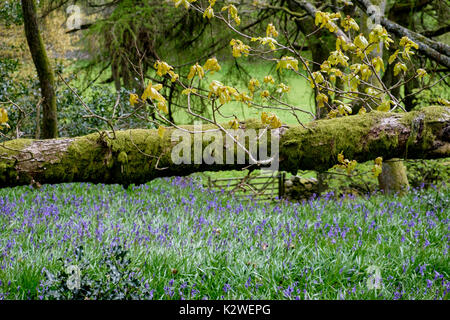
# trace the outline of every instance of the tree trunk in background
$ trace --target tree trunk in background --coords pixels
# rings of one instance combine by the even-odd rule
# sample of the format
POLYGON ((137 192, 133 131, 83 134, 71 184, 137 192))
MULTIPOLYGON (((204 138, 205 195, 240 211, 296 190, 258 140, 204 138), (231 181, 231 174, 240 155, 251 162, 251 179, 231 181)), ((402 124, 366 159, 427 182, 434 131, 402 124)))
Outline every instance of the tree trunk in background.
MULTIPOLYGON (((175 128, 167 128, 162 138, 158 134, 158 130, 138 130, 116 131, 116 139, 111 139, 103 134, 95 133, 87 136, 61 139, 40 140, 22 139, 8 141, 0 145, 0 187, 8 187, 28 184, 34 181, 41 183, 89 182, 98 183, 138 184, 147 182, 157 177, 170 176, 184 176, 195 172, 210 171, 237 170, 250 167, 248 161, 242 164, 216 164, 208 165, 204 163, 194 164, 195 157, 200 152, 192 152, 186 164, 174 164, 171 154, 174 147, 179 148, 179 137, 172 143, 172 134, 175 128)), ((276 133, 281 136, 279 147, 279 170, 296 174, 298 170, 309 170, 324 171, 338 163, 337 156, 342 151, 346 158, 360 162, 370 161, 380 156, 385 159, 394 158, 425 159, 450 157, 450 107, 430 106, 421 110, 408 113, 399 113, 371 112, 364 115, 356 115, 332 119, 314 121, 305 125, 276 129, 276 133)), ((183 148, 196 151, 192 134, 190 139, 180 143, 183 148)), ((265 128, 261 123, 252 121, 247 123, 241 123, 241 128, 265 128)), ((223 154, 232 147, 224 138, 223 154)), ((203 152, 211 143, 209 138, 198 151, 203 152)), ((215 125, 203 126, 202 130, 215 129, 215 125)), ((193 130, 194 126, 183 126, 187 129, 193 130)))
POLYGON ((40 35, 37 19, 36 5, 34 0, 22 0, 22 7, 24 22, 24 27, 28 45, 39 79, 42 97, 43 97, 42 109, 41 138, 46 139, 56 138, 58 134, 57 125, 57 113, 54 75, 48 59, 44 44, 40 35))
POLYGON ((401 195, 405 194, 409 186, 409 184, 406 172, 406 168, 404 165, 402 159, 394 158, 383 162, 382 167, 382 173, 378 177, 379 185, 380 189, 387 193, 398 193, 401 195))
MULTIPOLYGON (((419 9, 415 6, 423 6, 430 1, 420 1, 420 3, 408 0, 397 0, 394 4, 388 14, 388 19, 406 28, 411 28, 413 23, 413 14, 419 9)), ((394 77, 393 70, 395 64, 390 64, 386 70, 386 75, 383 79, 387 80, 387 85, 390 86, 396 83, 399 79, 398 77, 394 77)), ((414 88, 418 88, 419 86, 417 79, 413 79, 402 86, 404 90, 404 96, 407 96, 412 93, 414 88)), ((414 100, 414 96, 405 97, 404 106, 407 111, 411 111, 415 107, 414 100)), ((396 97, 400 97, 400 86, 391 93, 396 97)), ((395 46, 390 49, 390 54, 393 54, 398 47, 395 46)), ((413 75, 410 70, 406 76, 407 79, 412 77, 413 75)), ((413 55, 411 59, 413 63, 418 61, 413 55)))

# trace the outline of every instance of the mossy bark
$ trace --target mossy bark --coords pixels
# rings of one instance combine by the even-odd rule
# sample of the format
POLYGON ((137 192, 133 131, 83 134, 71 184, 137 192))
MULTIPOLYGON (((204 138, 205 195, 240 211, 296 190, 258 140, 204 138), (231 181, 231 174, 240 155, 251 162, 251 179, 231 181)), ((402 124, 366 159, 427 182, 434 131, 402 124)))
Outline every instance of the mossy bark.
POLYGON ((394 158, 383 162, 382 169, 382 173, 378 177, 379 185, 380 189, 387 193, 397 193, 401 195, 405 194, 409 186, 406 168, 402 160, 398 158, 394 158))
POLYGON ((40 35, 38 25, 35 0, 22 0, 22 8, 24 20, 24 27, 28 45, 39 78, 41 93, 43 99, 42 106, 43 106, 42 111, 43 116, 41 124, 41 138, 46 139, 56 138, 58 136, 57 123, 57 113, 54 75, 49 62, 44 44, 40 35))
MULTIPOLYGON (((171 157, 172 149, 179 143, 170 141, 175 128, 167 128, 163 137, 159 137, 157 130, 137 130, 117 131, 115 140, 96 133, 81 137, 44 140, 12 140, 0 145, 0 187, 28 184, 34 181, 41 183, 87 182, 102 183, 137 184, 146 182, 157 177, 178 175, 182 176, 202 171, 234 170, 249 167, 248 160, 243 164, 220 164, 190 163, 175 165, 171 157)), ((372 112, 365 114, 311 122, 304 128, 300 126, 278 129, 278 133, 281 137, 279 148, 279 169, 296 174, 298 170, 326 170, 337 163, 337 155, 342 151, 347 159, 354 159, 360 162, 372 160, 379 156, 385 159, 398 158, 422 159, 450 157, 450 107, 432 106, 418 111, 407 113, 394 113, 372 112)), ((264 127, 257 121, 249 121, 240 125, 243 129, 264 127)), ((193 159, 195 156, 194 138, 189 146, 193 159)), ((202 151, 211 142, 204 140, 202 144, 202 151)), ((212 129, 212 126, 203 126, 203 130, 212 129)), ((231 146, 224 144, 224 151, 231 146)), ((186 129, 194 129, 186 125, 186 129)), ((234 160, 237 152, 235 147, 234 160)))

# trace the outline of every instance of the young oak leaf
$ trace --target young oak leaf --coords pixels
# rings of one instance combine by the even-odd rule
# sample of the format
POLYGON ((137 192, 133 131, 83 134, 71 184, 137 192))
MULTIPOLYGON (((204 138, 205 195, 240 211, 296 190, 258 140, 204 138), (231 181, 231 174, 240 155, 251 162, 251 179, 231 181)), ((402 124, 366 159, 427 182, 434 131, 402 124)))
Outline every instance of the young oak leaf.
POLYGON ((236 7, 232 4, 227 5, 229 6, 224 6, 221 10, 222 12, 228 10, 228 12, 233 19, 234 19, 236 24, 239 25, 241 21, 238 15, 238 11, 236 7))
POLYGON ((164 136, 165 131, 166 133, 166 128, 162 126, 159 126, 157 131, 158 133, 158 135, 162 140, 164 136))
POLYGON ((129 101, 132 106, 133 106, 137 103, 139 98, 137 94, 131 93, 130 96, 129 101))
POLYGON ((277 85, 277 88, 276 92, 281 93, 288 93, 290 91, 290 87, 284 84, 285 83, 281 83, 277 85))
POLYGON ((195 65, 191 66, 190 71, 187 77, 189 80, 193 78, 197 75, 198 75, 199 79, 202 79, 204 76, 205 75, 204 70, 197 62, 195 65))
POLYGON ((275 82, 275 81, 271 75, 266 75, 268 76, 265 76, 263 80, 265 84, 266 83, 269 83, 274 84, 275 82))
POLYGON ((283 56, 278 62, 276 68, 276 70, 290 69, 293 70, 298 71, 298 60, 292 57, 288 56, 283 56))
POLYGON ((157 105, 157 108, 166 114, 168 113, 168 109, 167 102, 164 98, 164 100, 159 101, 157 105))
POLYGON ((269 23, 266 29, 266 37, 271 37, 275 38, 278 37, 279 34, 275 27, 272 23, 269 23))
POLYGON ((381 57, 379 56, 377 56, 373 58, 371 62, 375 69, 377 73, 381 70, 380 69, 384 72, 385 70, 384 63, 381 57))
POLYGON ((10 128, 9 124, 7 123, 8 121, 8 115, 6 109, 2 108, 0 108, 0 129, 3 129, 3 126, 10 128))
POLYGON ((390 111, 390 108, 391 104, 395 104, 390 100, 386 100, 382 102, 377 108, 377 110, 382 112, 386 112, 390 111))
POLYGON ((196 93, 197 91, 197 89, 192 88, 188 88, 183 90, 182 91, 181 93, 185 95, 190 95, 192 93, 196 93))
POLYGON ((252 96, 253 94, 256 90, 256 88, 260 87, 260 83, 258 79, 253 78, 251 79, 250 80, 248 84, 248 88, 251 94, 252 96))
POLYGON ((235 118, 229 122, 229 124, 231 128, 236 130, 237 129, 239 128, 239 121, 235 118))
POLYGON ((421 78, 425 76, 426 74, 427 76, 427 71, 424 69, 420 68, 418 69, 417 69, 416 73, 416 77, 419 78, 421 78))
POLYGON ((350 29, 356 30, 354 31, 359 31, 359 26, 354 19, 347 15, 346 18, 342 19, 341 21, 341 25, 347 33, 350 29))
POLYGON ((198 0, 172 0, 172 2, 174 2, 176 8, 177 8, 181 5, 182 5, 187 9, 189 9, 190 5, 190 3, 196 2, 198 0))
POLYGON ((148 99, 146 98, 151 98, 153 100, 161 101, 165 100, 164 98, 159 92, 162 88, 162 84, 159 84, 153 85, 151 81, 150 81, 147 87, 144 91, 141 97, 141 100, 145 101, 148 99))
POLYGON ((400 62, 398 62, 394 67, 394 76, 396 76, 402 71, 406 72, 407 70, 407 69, 406 65, 400 62))
POLYGON ((214 17, 214 11, 211 5, 206 9, 205 10, 203 15, 203 19, 204 18, 208 17, 206 18, 210 19, 214 17))
POLYGON ((263 124, 267 124, 268 125, 273 129, 275 129, 281 127, 282 124, 280 120, 275 114, 271 113, 262 112, 261 116, 261 120, 263 124))
POLYGON ((157 60, 154 65, 154 67, 157 71, 157 75, 162 77, 163 76, 173 69, 173 67, 169 65, 165 62, 157 60))
POLYGON ((216 58, 215 57, 213 58, 208 59, 203 67, 204 70, 207 71, 211 71, 211 74, 215 74, 213 73, 217 71, 217 72, 221 70, 221 67, 218 62, 216 58))
POLYGON ((243 53, 246 56, 248 56, 250 50, 250 46, 244 44, 241 40, 233 39, 230 42, 231 47, 232 45, 232 53, 234 57, 241 57, 243 53))

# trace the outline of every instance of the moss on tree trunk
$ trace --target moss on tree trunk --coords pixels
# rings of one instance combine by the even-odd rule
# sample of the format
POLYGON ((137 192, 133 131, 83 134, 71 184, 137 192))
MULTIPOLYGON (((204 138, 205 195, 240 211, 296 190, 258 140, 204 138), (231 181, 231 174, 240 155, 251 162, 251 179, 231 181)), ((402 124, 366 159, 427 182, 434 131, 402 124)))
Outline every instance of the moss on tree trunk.
MULTIPOLYGON (((194 172, 242 169, 249 166, 248 160, 243 164, 216 164, 194 163, 196 153, 193 139, 186 145, 191 151, 191 163, 175 164, 171 157, 172 149, 179 143, 171 141, 174 128, 167 128, 163 137, 159 137, 157 130, 137 130, 117 131, 115 140, 96 133, 81 137, 44 140, 29 140, 21 139, 8 141, 0 145, 0 187, 28 184, 34 180, 40 183, 89 182, 99 183, 140 184, 161 176, 187 175, 194 172)), ((379 156, 389 159, 394 157, 416 159, 424 159, 450 157, 450 108, 435 106, 408 113, 394 113, 372 112, 365 114, 311 122, 305 128, 298 126, 277 130, 281 137, 279 147, 279 169, 296 174, 298 170, 325 170, 337 164, 337 155, 343 151, 346 158, 362 162, 372 160, 379 156)), ((257 121, 249 121, 240 124, 243 129, 264 127, 257 121)), ((211 143, 205 139, 202 143, 202 150, 211 143)), ((224 143, 223 147, 224 153, 231 146, 224 143)), ((201 128, 205 130, 215 128, 211 125, 201 128)), ((186 125, 186 129, 195 129, 186 125)))

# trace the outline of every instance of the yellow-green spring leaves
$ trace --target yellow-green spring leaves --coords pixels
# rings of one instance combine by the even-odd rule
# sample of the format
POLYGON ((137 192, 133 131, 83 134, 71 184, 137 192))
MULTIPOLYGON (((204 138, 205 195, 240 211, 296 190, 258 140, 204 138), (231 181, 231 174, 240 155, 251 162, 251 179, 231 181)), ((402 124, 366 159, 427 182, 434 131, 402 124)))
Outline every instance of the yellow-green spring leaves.
POLYGON ((270 96, 270 92, 267 90, 263 90, 260 94, 261 98, 268 98, 270 96))
POLYGON ((421 78, 426 75, 427 75, 427 71, 421 68, 420 68, 418 69, 417 69, 416 73, 416 77, 421 78))
POLYGON ((343 51, 352 50, 356 49, 356 47, 353 43, 349 42, 347 42, 342 36, 338 36, 336 40, 336 50, 340 50, 342 46, 342 49, 343 51))
MULTIPOLYGON (((144 102, 149 98, 157 101, 157 108, 165 113, 168 113, 167 100, 158 92, 162 89, 162 85, 160 84, 153 85, 151 81, 150 81, 141 98, 144 102)), ((131 95, 130 97, 130 103, 131 101, 131 95)))
POLYGON ((353 43, 357 46, 356 47, 362 50, 366 49, 369 44, 369 43, 362 33, 355 38, 353 43))
POLYGON ((384 63, 381 57, 379 56, 377 56, 373 58, 371 62, 375 69, 377 73, 381 70, 380 69, 384 72, 385 70, 384 63))
POLYGON ((403 59, 406 59, 410 57, 410 55, 411 55, 415 54, 411 51, 411 48, 419 49, 419 48, 418 44, 417 44, 408 38, 409 37, 403 36, 405 37, 402 37, 399 43, 400 47, 402 47, 404 48, 402 54, 403 59))
POLYGON ((312 73, 312 80, 310 77, 310 83, 312 88, 315 88, 315 84, 313 83, 319 84, 323 82, 324 82, 324 77, 320 71, 317 71, 312 73), (313 80, 314 78, 314 82, 313 80))
POLYGON ((290 69, 293 70, 298 71, 298 60, 292 57, 288 56, 283 56, 278 62, 276 68, 276 70, 290 69))
POLYGON ((249 107, 253 99, 251 95, 250 97, 247 93, 240 93, 239 95, 235 97, 236 100, 241 102, 244 103, 246 103, 249 107))
POLYGON ((337 30, 337 26, 335 25, 333 21, 338 19, 342 16, 341 15, 340 13, 330 13, 318 11, 316 11, 315 20, 315 25, 320 27, 318 28, 321 28, 326 27, 330 32, 334 32, 337 30))
POLYGON ((169 65, 166 62, 160 61, 159 60, 155 62, 154 67, 157 71, 157 75, 162 77, 167 74, 169 74, 171 78, 171 81, 174 82, 179 79, 179 75, 173 72, 173 67, 169 65))
POLYGON ((239 95, 236 89, 228 86, 223 85, 222 83, 216 80, 213 80, 210 85, 209 87, 210 91, 208 97, 209 99, 213 96, 218 97, 221 104, 224 104, 231 101, 233 97, 237 99, 239 95))
POLYGON ((280 120, 275 114, 271 113, 262 112, 261 117, 261 119, 262 123, 270 126, 270 128, 274 129, 278 128, 282 126, 282 124, 280 120))
MULTIPOLYGON (((376 43, 383 42, 387 50, 388 48, 389 50, 389 45, 394 42, 389 36, 387 31, 385 28, 378 24, 372 30, 369 35, 369 42, 372 43, 376 43)), ((380 48, 378 45, 378 52, 380 52, 380 48)))
POLYGON ((182 90, 182 92, 181 93, 185 95, 190 95, 192 93, 197 93, 197 89, 189 88, 182 90))
POLYGON ((277 89, 276 92, 281 93, 288 93, 290 91, 290 87, 282 83, 281 83, 277 85, 277 89))
POLYGON ((405 59, 409 59, 411 55, 415 53, 410 50, 413 48, 417 49, 419 48, 418 44, 417 44, 405 36, 406 37, 402 37, 399 43, 400 47, 404 48, 401 52, 400 49, 396 50, 389 58, 388 63, 391 64, 398 58, 398 54, 401 53, 402 58, 405 59))
POLYGON ((347 33, 350 29, 356 30, 354 31, 359 31, 359 26, 354 19, 347 15, 344 19, 341 20, 341 25, 347 33))
POLYGON ((177 8, 181 5, 182 5, 187 9, 189 9, 190 5, 190 3, 196 2, 198 0, 172 0, 172 2, 174 2, 176 8, 177 8))
POLYGON ((238 119, 235 118, 229 122, 229 124, 231 128, 236 130, 237 129, 239 128, 239 123, 238 119))
POLYGON ((162 126, 159 126, 158 131, 157 129, 158 135, 161 139, 165 136, 164 135, 165 131, 166 133, 166 128, 162 126))
POLYGON ((368 65, 364 64, 354 64, 350 66, 350 68, 354 73, 355 75, 359 73, 361 74, 361 76, 362 80, 367 81, 370 77, 372 75, 372 71, 370 69, 368 65))
POLYGON ((213 74, 217 71, 217 72, 221 70, 221 66, 218 63, 217 59, 215 57, 213 58, 208 59, 203 67, 204 70, 206 71, 210 71, 212 75, 213 74))
POLYGON ((388 63, 391 64, 396 60, 394 59, 397 59, 398 54, 400 51, 401 50, 397 50, 394 52, 395 53, 391 55, 388 60, 388 63))
POLYGON ((228 86, 223 85, 222 83, 214 79, 209 86, 209 92, 208 99, 214 98, 218 98, 221 105, 230 102, 233 98, 237 101, 244 103, 250 106, 252 100, 252 96, 250 96, 245 93, 239 93, 235 88, 228 86))
MULTIPOLYGON (((336 118, 337 115, 347 116, 347 115, 351 114, 353 110, 352 109, 349 105, 345 104, 342 102, 338 100, 334 100, 339 103, 338 107, 337 108, 332 110, 328 113, 327 117, 331 119, 332 118, 336 118)), ((363 109, 362 107, 360 110, 363 109)))
POLYGON ((384 101, 378 105, 377 110, 379 111, 386 112, 390 111, 391 105, 391 104, 395 104, 390 100, 386 100, 384 101))
POLYGON ((254 92, 255 92, 258 87, 260 87, 260 83, 258 79, 253 78, 249 81, 248 86, 248 88, 252 96, 254 92))
POLYGON ((402 71, 406 72, 407 71, 407 67, 404 63, 398 62, 394 67, 394 76, 396 76, 402 71))
POLYGON ((216 0, 209 0, 209 4, 210 4, 207 9, 205 9, 203 16, 204 18, 208 17, 206 18, 210 19, 214 17, 214 12, 213 7, 215 4, 216 0))
POLYGON ((151 81, 150 81, 148 85, 144 91, 141 97, 141 98, 144 102, 147 98, 152 98, 150 99, 160 101, 165 98, 158 92, 162 89, 162 84, 159 84, 153 85, 151 81))
POLYGON ((354 160, 351 161, 345 158, 342 152, 340 153, 339 153, 337 157, 338 162, 339 163, 334 166, 336 168, 345 169, 347 173, 347 174, 351 174, 352 171, 356 168, 357 162, 358 161, 354 160))
POLYGON ((318 93, 316 97, 317 105, 319 108, 323 108, 325 103, 328 103, 328 96, 322 93, 318 93))
POLYGON ((242 53, 243 54, 246 56, 248 56, 250 48, 250 46, 246 45, 240 40, 232 39, 230 42, 231 47, 232 45, 232 53, 234 57, 241 57, 242 53))
POLYGON ((269 83, 274 84, 275 82, 272 76, 270 75, 266 75, 268 76, 265 76, 263 80, 265 84, 266 83, 269 83))
POLYGON ((189 80, 195 77, 196 75, 201 79, 204 77, 205 73, 203 68, 197 62, 195 65, 191 66, 190 71, 187 77, 189 80))
POLYGON ((266 29, 266 37, 271 37, 275 38, 279 36, 278 32, 275 27, 272 23, 269 23, 266 29))
POLYGON ((132 106, 133 106, 137 103, 139 98, 137 94, 131 93, 130 96, 129 101, 132 106))
POLYGON ((327 61, 333 66, 340 64, 345 67, 349 65, 348 64, 349 57, 345 56, 341 50, 337 50, 332 52, 331 53, 327 61))
POLYGON ((9 128, 8 121, 8 115, 6 109, 2 108, 0 108, 0 129, 3 129, 3 126, 7 126, 5 127, 9 128))
POLYGON ((238 11, 236 7, 232 4, 225 6, 220 10, 223 11, 229 10, 228 11, 229 15, 233 18, 236 24, 239 25, 241 21, 238 15, 238 11))
POLYGON ((251 38, 252 43, 254 41, 258 41, 263 45, 269 45, 269 47, 273 50, 277 49, 276 48, 276 44, 278 44, 278 43, 274 38, 270 37, 256 37, 258 38, 253 37, 254 38, 251 38))
POLYGON ((195 78, 193 77, 198 76, 201 81, 205 75, 205 71, 210 71, 212 75, 214 72, 219 71, 221 70, 221 66, 218 63, 217 59, 215 57, 208 59, 205 63, 203 67, 201 66, 197 63, 195 65, 191 66, 190 71, 187 77, 189 80, 195 78))
POLYGON ((212 7, 210 6, 206 9, 205 10, 203 16, 204 18, 208 17, 206 18, 210 19, 214 17, 214 11, 212 7))
POLYGON ((379 176, 380 173, 381 175, 382 169, 382 164, 383 158, 381 157, 377 157, 374 161, 374 168, 373 166, 372 171, 373 173, 375 178, 379 176))

